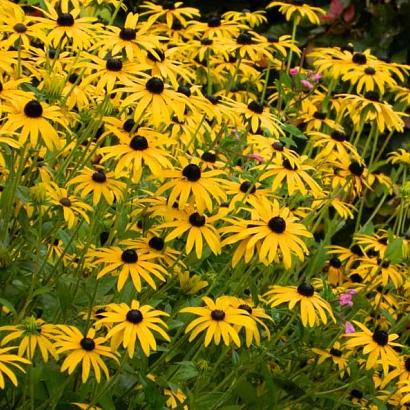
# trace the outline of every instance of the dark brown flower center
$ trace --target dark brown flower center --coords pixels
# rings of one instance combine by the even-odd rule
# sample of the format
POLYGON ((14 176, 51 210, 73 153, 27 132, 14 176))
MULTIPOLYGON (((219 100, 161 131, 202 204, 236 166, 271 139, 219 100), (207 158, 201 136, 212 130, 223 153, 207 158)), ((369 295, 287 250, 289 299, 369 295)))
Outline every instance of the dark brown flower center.
POLYGON ((209 101, 214 105, 216 105, 220 102, 221 98, 220 96, 210 95, 206 95, 206 97, 208 100, 209 101))
POLYGON ((329 352, 332 356, 337 357, 341 357, 342 355, 342 351, 339 350, 334 348, 331 348, 329 352))
POLYGON ((58 25, 64 27, 69 27, 74 25, 74 17, 69 13, 62 13, 58 15, 57 22, 58 25))
POLYGON ((185 166, 183 170, 182 171, 182 175, 188 179, 188 181, 193 182, 194 182, 198 181, 201 177, 201 172, 200 168, 196 165, 194 164, 190 164, 186 166, 185 166))
POLYGON ((95 349, 95 343, 93 339, 86 337, 80 341, 80 343, 81 347, 85 350, 87 351, 91 351, 95 349))
POLYGON ((369 91, 364 94, 364 97, 369 100, 374 102, 378 102, 379 100, 379 94, 377 92, 373 91, 369 91))
POLYGON ((336 141, 341 142, 347 141, 346 140, 346 136, 343 132, 337 131, 333 131, 331 134, 331 138, 336 141))
POLYGON ((358 162, 353 160, 349 166, 349 171, 354 175, 359 177, 362 176, 362 175, 364 171, 364 166, 358 162))
POLYGON ((369 75, 373 75, 376 74, 376 70, 372 67, 368 67, 364 70, 365 74, 369 75))
POLYGON ((363 398, 363 394, 360 390, 356 389, 353 389, 350 393, 353 398, 361 399, 363 398))
POLYGON ((195 212, 189 216, 189 221, 191 225, 196 227, 200 227, 204 226, 206 222, 206 218, 205 216, 198 213, 199 212, 195 212))
POLYGON ((143 136, 141 136, 137 135, 132 138, 129 144, 130 148, 131 148, 136 151, 142 151, 148 149, 148 143, 147 139, 143 136))
POLYGON ((360 274, 355 273, 350 276, 350 279, 353 284, 354 283, 360 283, 364 280, 363 279, 360 274))
POLYGON ((292 171, 296 171, 298 168, 296 164, 294 163, 292 164, 287 157, 282 162, 283 167, 288 170, 292 171))
POLYGON ((219 16, 213 16, 209 18, 207 22, 208 23, 208 27, 219 27, 221 24, 221 20, 219 16))
POLYGON ((36 100, 32 100, 25 104, 24 108, 24 112, 27 117, 32 118, 38 118, 42 116, 43 110, 43 109, 40 103, 36 100))
POLYGON ((284 151, 284 147, 282 143, 278 141, 275 141, 272 145, 272 147, 277 151, 282 152, 284 151))
POLYGON ((97 183, 105 183, 107 180, 107 178, 104 172, 105 171, 100 170, 95 172, 92 175, 92 180, 97 183))
POLYGON ((122 126, 123 130, 127 132, 131 132, 135 125, 135 121, 134 120, 130 118, 125 121, 122 126))
POLYGON ((374 342, 375 342, 380 346, 386 346, 388 343, 388 333, 384 331, 380 330, 376 330, 373 334, 372 338, 374 342))
POLYGON ((342 264, 339 258, 335 257, 334 257, 330 259, 329 263, 332 267, 336 268, 340 268, 342 264))
POLYGON ((241 183, 240 187, 240 191, 244 193, 247 193, 252 194, 256 192, 256 186, 249 181, 245 181, 241 183))
POLYGON ((163 92, 164 88, 164 83, 161 79, 156 77, 153 77, 147 81, 146 84, 146 89, 150 92, 154 94, 160 94, 163 92))
POLYGON ((308 297, 312 297, 314 293, 314 288, 311 284, 305 283, 303 283, 298 286, 297 291, 300 295, 308 297))
POLYGON ((134 309, 132 309, 127 312, 126 319, 129 322, 135 324, 142 322, 143 318, 143 316, 140 310, 134 309))
POLYGON ((179 86, 177 91, 182 94, 186 96, 186 97, 190 97, 191 96, 191 92, 190 87, 181 85, 179 86))
POLYGON ((149 243, 148 243, 150 247, 158 251, 159 251, 163 250, 164 246, 164 240, 160 237, 152 237, 149 241, 149 243))
POLYGON ((263 105, 255 101, 251 101, 248 105, 248 109, 257 114, 262 114, 263 112, 263 105))
POLYGON ((315 119, 324 120, 326 117, 326 113, 318 111, 316 111, 313 115, 313 116, 315 119))
POLYGON ((132 249, 127 249, 123 251, 121 255, 121 259, 124 263, 131 264, 136 263, 138 260, 138 256, 136 251, 132 249))
POLYGON ((240 33, 236 40, 238 44, 243 45, 249 45, 253 43, 253 41, 252 36, 248 33, 240 33))
POLYGON ((282 217, 278 216, 271 218, 268 223, 268 227, 275 233, 280 234, 284 232, 286 228, 286 222, 282 217))
POLYGON ((66 198, 61 198, 59 202, 61 202, 59 203, 65 207, 70 207, 72 205, 70 200, 68 199, 70 198, 64 197, 66 198))
POLYGON ((18 23, 16 24, 15 24, 13 28, 17 33, 21 34, 26 32, 27 31, 27 27, 22 23, 18 23))
POLYGON ((215 163, 216 161, 216 154, 208 151, 206 151, 201 155, 201 159, 206 162, 215 163))
POLYGON ((131 28, 122 28, 119 35, 122 40, 129 41, 134 40, 136 37, 136 30, 131 28))
POLYGON ((238 308, 246 311, 250 314, 252 314, 252 310, 251 306, 250 306, 246 304, 242 304, 238 306, 238 308))
POLYGON ((353 58, 352 56, 352 61, 356 64, 363 65, 367 63, 367 59, 365 54, 361 53, 354 53, 353 58))
POLYGON ((121 59, 117 59, 111 58, 106 61, 106 69, 110 71, 117 72, 122 70, 123 64, 121 59))
POLYGON ((410 372, 410 357, 408 358, 406 358, 405 361, 405 367, 408 372, 410 372))
POLYGON ((213 44, 213 40, 209 38, 205 38, 201 39, 201 45, 208 46, 209 46, 213 44))
POLYGON ((225 316, 225 312, 217 309, 218 310, 213 310, 211 313, 211 318, 216 321, 220 321, 224 320, 225 316))

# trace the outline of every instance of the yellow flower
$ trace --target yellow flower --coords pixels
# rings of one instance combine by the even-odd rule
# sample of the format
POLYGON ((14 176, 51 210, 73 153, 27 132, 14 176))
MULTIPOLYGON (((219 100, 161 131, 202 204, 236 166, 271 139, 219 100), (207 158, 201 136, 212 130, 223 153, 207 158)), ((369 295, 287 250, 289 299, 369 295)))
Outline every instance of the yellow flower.
POLYGON ((204 345, 206 348, 213 339, 215 344, 219 346, 221 338, 227 346, 233 341, 239 348, 241 343, 238 332, 235 328, 235 324, 255 331, 256 325, 254 321, 246 310, 231 307, 230 298, 222 297, 218 298, 214 301, 208 297, 201 298, 205 303, 207 307, 190 307, 184 308, 179 312, 184 313, 191 313, 200 316, 189 324, 185 330, 185 334, 191 332, 189 339, 190 342, 195 339, 198 335, 206 330, 204 345))
POLYGON ((89 329, 85 336, 75 326, 58 325, 59 331, 56 337, 57 354, 68 354, 61 367, 61 372, 67 371, 71 375, 80 363, 82 367, 82 382, 85 383, 88 379, 90 374, 90 370, 94 371, 97 383, 101 382, 101 369, 108 380, 109 372, 107 365, 103 362, 103 357, 112 359, 118 362, 116 355, 111 351, 110 347, 104 345, 106 338, 102 337, 95 337, 95 329, 89 329))
POLYGON ((80 173, 80 174, 67 182, 67 186, 76 185, 75 191, 81 191, 81 197, 85 199, 89 193, 93 193, 93 205, 97 205, 103 195, 108 204, 112 205, 114 203, 114 199, 121 200, 123 196, 123 191, 125 190, 126 184, 115 179, 114 172, 105 172, 103 169, 95 170, 85 167, 80 173))
POLYGON ((1 345, 2 346, 15 339, 21 339, 18 350, 18 355, 22 357, 25 355, 28 359, 32 360, 36 352, 37 348, 40 350, 43 361, 48 362, 49 353, 55 360, 58 357, 53 343, 53 336, 55 332, 55 325, 47 324, 42 320, 29 317, 20 324, 0 327, 0 331, 6 331, 10 333, 2 339, 1 345))
POLYGON ((159 333, 166 341, 170 341, 169 337, 162 327, 167 328, 167 326, 160 316, 170 316, 166 313, 155 309, 148 305, 141 305, 137 300, 132 300, 131 307, 124 303, 118 304, 113 303, 106 306, 106 311, 101 313, 102 318, 96 324, 108 324, 113 325, 107 334, 107 339, 111 339, 111 348, 116 351, 121 343, 128 350, 129 357, 133 357, 136 343, 138 342, 146 356, 150 356, 150 350, 157 350, 157 344, 152 332, 159 333))
POLYGON ((315 348, 311 348, 313 352, 319 355, 318 364, 322 364, 325 360, 330 359, 337 367, 339 371, 340 376, 343 377, 345 373, 350 374, 350 371, 347 360, 350 352, 344 353, 341 345, 339 342, 335 342, 333 346, 329 349, 325 350, 315 348))
POLYGON ((268 4, 267 8, 279 7, 279 12, 285 15, 287 22, 293 18, 294 18, 296 22, 299 22, 301 18, 308 18, 309 22, 313 24, 320 25, 320 15, 325 15, 326 11, 318 7, 313 7, 306 4, 296 4, 288 3, 277 1, 273 1, 272 3, 268 4))
POLYGON ((368 328, 358 321, 353 322, 363 331, 346 334, 344 336, 349 338, 346 343, 346 348, 351 349, 359 346, 363 346, 363 353, 368 355, 366 363, 366 369, 372 369, 376 367, 378 363, 381 363, 385 376, 388 372, 389 366, 395 366, 398 362, 398 356, 393 347, 394 346, 399 347, 403 345, 393 341, 400 337, 396 334, 389 334, 383 330, 376 330, 372 333, 368 328))
POLYGON ((16 377, 14 373, 10 368, 12 366, 18 369, 24 373, 25 372, 23 368, 19 363, 24 364, 30 364, 30 361, 17 355, 11 353, 9 352, 17 347, 9 347, 5 348, 0 348, 0 389, 5 389, 5 379, 4 375, 6 375, 15 386, 18 386, 18 382, 16 377))
POLYGON ((311 284, 303 283, 297 287, 293 286, 286 287, 280 286, 271 286, 270 290, 264 294, 264 298, 266 298, 267 302, 271 307, 275 307, 283 303, 288 303, 289 309, 293 309, 298 302, 300 305, 300 311, 302 323, 305 327, 309 326, 312 327, 319 324, 321 320, 326 325, 328 320, 326 315, 326 311, 333 321, 336 322, 330 304, 319 296, 315 294, 315 290, 311 284))
MULTIPOLYGON (((157 258, 157 255, 153 253, 139 253, 131 247, 123 250, 119 247, 112 247, 108 248, 103 248, 89 251, 89 255, 95 259, 96 264, 102 263, 106 266, 97 274, 97 280, 109 273, 118 277, 117 288, 120 291, 124 286, 130 275, 136 291, 140 293, 142 289, 141 278, 146 282, 154 289, 156 289, 156 285, 152 277, 153 276, 161 281, 165 282, 165 277, 167 273, 166 269, 152 260, 157 258)), ((128 241, 128 247, 132 244, 128 241)))

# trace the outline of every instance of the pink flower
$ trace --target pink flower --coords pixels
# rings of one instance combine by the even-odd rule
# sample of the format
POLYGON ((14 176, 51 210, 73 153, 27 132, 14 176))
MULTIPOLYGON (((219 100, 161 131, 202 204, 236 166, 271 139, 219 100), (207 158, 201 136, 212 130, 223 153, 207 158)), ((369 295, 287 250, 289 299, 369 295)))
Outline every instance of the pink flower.
POLYGON ((352 295, 348 293, 343 294, 339 295, 339 304, 342 306, 347 306, 351 307, 353 306, 352 295))
POLYGON ((264 159, 259 153, 251 153, 253 154, 248 154, 247 158, 248 157, 250 159, 256 160, 257 162, 261 163, 265 160, 264 159))
POLYGON ((313 85, 307 80, 301 80, 301 84, 306 88, 310 90, 314 89, 313 88, 313 85))
POLYGON ((345 330, 345 334, 348 334, 355 333, 355 329, 353 325, 348 321, 346 321, 344 325, 345 330))
POLYGON ((311 73, 309 77, 312 81, 317 82, 322 78, 322 75, 319 73, 311 73))
POLYGON ((299 68, 291 68, 289 71, 290 75, 294 77, 295 76, 297 75, 299 70, 297 69, 299 68))

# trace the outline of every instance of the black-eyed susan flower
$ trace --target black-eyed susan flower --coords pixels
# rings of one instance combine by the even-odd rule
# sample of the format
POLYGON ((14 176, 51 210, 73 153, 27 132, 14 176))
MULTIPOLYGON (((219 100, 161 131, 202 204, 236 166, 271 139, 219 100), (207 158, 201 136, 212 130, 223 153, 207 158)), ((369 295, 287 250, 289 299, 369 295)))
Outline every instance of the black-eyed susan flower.
POLYGON ((67 2, 62 2, 60 8, 55 7, 51 2, 45 0, 45 8, 42 10, 46 17, 38 17, 37 19, 39 22, 34 25, 33 29, 42 30, 47 30, 46 45, 56 48, 61 48, 68 44, 73 50, 85 50, 90 48, 93 39, 97 30, 101 30, 101 24, 97 23, 96 17, 82 17, 80 14, 81 11, 79 7, 71 8, 67 2))
POLYGON ((30 100, 22 99, 18 99, 10 101, 10 105, 3 108, 9 113, 2 129, 11 132, 19 132, 19 141, 23 146, 28 140, 31 147, 36 148, 39 139, 50 151, 62 148, 64 140, 60 137, 58 132, 54 125, 59 125, 66 129, 67 125, 67 120, 58 106, 52 106, 34 99, 30 100))
POLYGON ((94 170, 86 167, 78 175, 67 182, 67 186, 75 185, 75 191, 80 193, 81 197, 83 198, 87 197, 92 192, 93 206, 99 203, 103 196, 108 204, 113 205, 114 199, 121 200, 126 186, 125 183, 116 179, 114 172, 108 171, 108 172, 101 169, 94 170))
POLYGON ((393 346, 399 347, 402 345, 394 341, 400 337, 396 334, 389 334, 386 331, 377 329, 372 333, 365 325, 357 321, 353 321, 362 331, 344 335, 349 338, 346 342, 346 348, 351 349, 361 346, 363 346, 363 353, 367 355, 366 365, 366 369, 376 368, 379 362, 381 364, 385 375, 388 374, 389 366, 395 366, 398 362, 398 355, 393 346))
POLYGON ((63 210, 63 215, 69 229, 73 228, 78 218, 79 217, 83 219, 89 224, 89 218, 88 213, 92 211, 93 208, 89 205, 80 200, 76 197, 68 193, 66 189, 58 187, 58 185, 51 181, 47 186, 47 195, 51 203, 56 206, 63 210))
POLYGON ((247 310, 232 307, 229 298, 225 297, 218 298, 214 301, 208 297, 203 297, 202 299, 206 306, 204 307, 187 307, 182 309, 180 313, 191 313, 200 316, 194 320, 185 328, 185 333, 190 333, 189 341, 193 340, 201 333, 206 331, 204 342, 205 348, 214 340, 215 345, 220 345, 221 338, 227 347, 232 342, 240 347, 241 343, 238 332, 235 328, 236 325, 254 330, 256 327, 255 321, 250 316, 247 310))
POLYGON ((405 356, 399 359, 398 363, 394 365, 394 366, 389 373, 385 374, 383 378, 381 383, 381 387, 385 387, 392 381, 396 378, 400 382, 410 381, 410 358, 405 356))
POLYGON ((300 260, 304 260, 304 254, 308 254, 308 250, 302 238, 309 238, 313 236, 302 224, 298 223, 298 219, 292 214, 288 208, 280 206, 277 200, 269 200, 266 198, 255 199, 251 198, 249 201, 252 205, 251 211, 251 216, 247 221, 227 219, 232 225, 220 229, 221 233, 233 234, 222 241, 222 245, 226 245, 238 242, 247 241, 244 252, 248 249, 253 249, 259 245, 258 252, 258 257, 259 261, 266 264, 271 264, 274 260, 277 262, 279 253, 287 270, 292 266, 292 255, 294 255, 300 260))
POLYGON ((89 252, 90 257, 94 258, 96 264, 105 264, 104 268, 98 271, 97 280, 109 273, 117 277, 117 289, 121 290, 130 276, 136 291, 141 292, 142 286, 141 278, 150 285, 155 290, 156 286, 153 276, 161 281, 165 281, 165 276, 168 274, 164 267, 156 263, 157 255, 152 253, 145 252, 138 254, 136 250, 132 248, 128 248, 123 250, 119 247, 115 247, 96 249, 89 252))
MULTIPOLYGON (((270 339, 270 332, 268 327, 262 319, 273 321, 273 320, 265 311, 262 307, 256 306, 250 299, 245 300, 238 298, 226 296, 230 299, 231 304, 234 308, 246 310, 249 314, 252 319, 255 320, 256 324, 261 326, 264 331, 267 338, 270 339)), ((261 337, 258 327, 256 325, 256 330, 245 327, 245 337, 247 348, 251 345, 253 341, 259 346, 261 337)), ((238 332, 243 326, 238 325, 238 332)))
POLYGON ((124 174, 123 170, 129 170, 135 183, 139 181, 145 164, 153 175, 158 175, 163 168, 171 168, 171 163, 169 160, 170 154, 166 151, 165 146, 176 141, 171 141, 159 133, 149 129, 139 128, 137 134, 120 138, 119 144, 109 146, 101 148, 98 152, 103 156, 101 161, 102 163, 113 158, 117 161, 114 169, 116 176, 120 176, 124 174))
POLYGON ((45 323, 42 319, 36 319, 33 317, 28 317, 21 324, 4 326, 0 327, 0 331, 8 332, 8 334, 2 339, 1 344, 3 346, 13 340, 19 339, 18 355, 22 357, 26 356, 29 360, 33 360, 37 350, 39 350, 44 361, 47 362, 50 354, 55 359, 58 357, 53 343, 53 336, 55 332, 55 325, 45 323))
POLYGON ((350 374, 350 369, 348 363, 348 358, 351 352, 344 352, 340 342, 335 342, 333 346, 329 349, 323 350, 325 349, 312 348, 313 352, 319 355, 318 362, 319 365, 325 362, 326 360, 331 359, 334 365, 336 365, 339 371, 340 376, 343 377, 345 373, 350 374))
POLYGON ((260 177, 260 181, 262 181, 273 176, 272 185, 272 190, 275 194, 278 190, 278 189, 283 187, 283 182, 286 182, 287 193, 291 196, 298 192, 304 195, 310 194, 315 198, 322 196, 322 188, 309 173, 314 171, 314 167, 308 164, 308 159, 304 155, 298 159, 286 158, 281 161, 277 161, 273 162, 267 166, 261 165, 259 167, 260 169, 265 170, 260 177))
POLYGON ((204 212, 205 210, 212 211, 215 206, 212 200, 219 204, 227 199, 226 193, 224 190, 224 180, 219 177, 224 175, 224 171, 218 170, 202 171, 199 165, 200 160, 194 158, 190 159, 181 156, 179 157, 180 169, 163 170, 156 176, 169 179, 159 187, 156 194, 160 195, 170 190, 169 194, 168 201, 171 206, 177 202, 180 209, 184 209, 189 203, 197 208, 199 212, 204 212))
POLYGON ((223 18, 229 21, 230 20, 245 24, 251 27, 255 27, 267 22, 266 13, 264 10, 258 10, 252 11, 245 9, 241 11, 229 11, 223 14, 223 18))
POLYGON ((289 286, 287 287, 274 285, 263 296, 271 307, 275 307, 283 303, 288 303, 289 309, 293 309, 297 303, 300 305, 300 314, 303 325, 312 327, 319 324, 321 321, 324 325, 328 322, 327 313, 335 323, 336 320, 333 314, 330 304, 315 293, 314 287, 310 284, 304 282, 297 287, 295 286, 289 286))
POLYGON ((267 8, 279 7, 279 12, 285 15, 287 21, 293 19, 299 22, 301 19, 306 18, 310 23, 318 25, 320 24, 320 16, 326 15, 326 11, 318 7, 314 7, 307 4, 301 3, 296 4, 277 1, 274 1, 268 4, 267 8))
POLYGON ((106 338, 102 337, 97 337, 93 328, 89 329, 86 335, 82 334, 79 329, 73 326, 59 325, 59 332, 56 336, 55 340, 55 344, 57 348, 57 353, 67 355, 61 367, 61 372, 68 371, 68 374, 72 374, 75 369, 81 364, 82 370, 82 382, 85 383, 88 379, 90 375, 90 371, 94 372, 97 383, 101 382, 101 370, 107 379, 109 378, 109 370, 103 358, 108 358, 118 362, 117 356, 112 352, 110 347, 105 346, 106 338))
POLYGON ((206 215, 197 211, 192 207, 187 207, 186 209, 180 212, 175 220, 163 223, 159 228, 172 228, 165 238, 165 241, 170 241, 181 236, 187 232, 185 251, 189 255, 195 247, 196 258, 200 259, 203 252, 204 243, 206 243, 214 254, 219 254, 221 251, 221 246, 220 237, 218 232, 214 225, 215 222, 220 219, 222 215, 218 213, 212 216, 206 215))
POLYGON ((122 102, 122 106, 126 108, 132 106, 134 110, 134 119, 137 123, 142 119, 145 113, 149 117, 153 125, 158 126, 162 123, 169 124, 174 112, 179 118, 183 118, 183 112, 175 112, 180 106, 173 102, 182 100, 186 97, 175 91, 159 77, 151 77, 146 74, 141 73, 140 77, 136 77, 124 87, 117 89, 117 92, 125 92, 129 94, 122 102))
POLYGON ((157 333, 163 337, 167 342, 171 340, 163 328, 167 328, 166 324, 159 316, 170 316, 166 313, 155 309, 148 305, 142 305, 133 299, 130 306, 124 303, 107 305, 106 311, 101 314, 104 317, 97 322, 99 324, 108 324, 112 325, 106 337, 111 340, 111 346, 115 352, 120 345, 127 349, 129 356, 133 357, 137 341, 146 356, 149 356, 151 350, 155 351, 158 347, 155 339, 153 333, 157 333))
POLYGON ((4 348, 0 348, 0 389, 5 389, 5 379, 4 375, 16 386, 18 385, 18 381, 13 371, 15 368, 25 373, 25 371, 21 365, 22 364, 30 364, 30 361, 17 355, 10 352, 17 347, 8 347, 4 348))
POLYGON ((165 22, 170 28, 176 20, 182 25, 185 26, 188 20, 192 19, 193 17, 197 17, 201 14, 197 8, 183 6, 183 2, 166 1, 161 5, 149 1, 145 1, 141 6, 144 11, 140 16, 148 16, 147 24, 151 25, 160 20, 165 22))

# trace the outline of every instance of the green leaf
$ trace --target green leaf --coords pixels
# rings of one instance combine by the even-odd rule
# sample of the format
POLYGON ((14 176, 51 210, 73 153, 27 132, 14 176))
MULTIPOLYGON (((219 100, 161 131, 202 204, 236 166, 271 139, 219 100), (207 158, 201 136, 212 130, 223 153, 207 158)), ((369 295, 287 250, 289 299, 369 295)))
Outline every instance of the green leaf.
POLYGON ((177 369, 175 374, 173 375, 172 380, 173 383, 180 383, 186 380, 192 379, 198 375, 198 371, 196 367, 192 362, 188 361, 183 361, 174 366, 171 366, 171 368, 177 369))
POLYGON ((389 241, 386 252, 384 256, 387 259, 392 263, 395 264, 399 263, 403 261, 403 238, 396 238, 394 239, 389 241))

